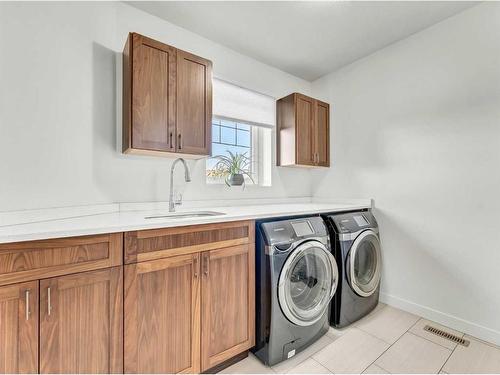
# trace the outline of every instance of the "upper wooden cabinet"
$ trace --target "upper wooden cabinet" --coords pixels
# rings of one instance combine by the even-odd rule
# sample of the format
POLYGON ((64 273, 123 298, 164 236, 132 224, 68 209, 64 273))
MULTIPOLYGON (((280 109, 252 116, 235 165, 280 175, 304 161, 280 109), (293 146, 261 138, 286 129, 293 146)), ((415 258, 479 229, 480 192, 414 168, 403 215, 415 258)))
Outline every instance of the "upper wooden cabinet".
POLYGON ((207 60, 138 34, 130 33, 125 46, 123 56, 123 152, 167 156, 175 156, 178 152, 187 157, 195 158, 210 155, 211 151, 212 82, 212 63, 207 60))
POLYGON ((330 163, 329 150, 330 152, 329 137, 329 104, 301 94, 294 93, 277 101, 277 166, 286 166, 329 167, 330 163))
POLYGON ((317 165, 325 167, 330 167, 330 148, 329 125, 329 104, 315 99, 315 112, 316 120, 313 122, 314 126, 316 159, 317 165))
POLYGON ((211 129, 212 107, 212 85, 211 62, 207 60, 177 49, 177 112, 176 131, 177 137, 176 152, 200 155, 210 155, 211 151, 211 129))

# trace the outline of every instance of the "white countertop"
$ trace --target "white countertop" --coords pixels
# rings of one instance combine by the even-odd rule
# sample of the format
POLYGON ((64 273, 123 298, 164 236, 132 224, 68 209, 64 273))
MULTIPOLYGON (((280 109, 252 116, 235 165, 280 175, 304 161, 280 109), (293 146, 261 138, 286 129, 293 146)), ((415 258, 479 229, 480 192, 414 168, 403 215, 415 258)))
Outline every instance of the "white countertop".
POLYGON ((125 211, 80 215, 82 216, 62 217, 53 219, 47 218, 27 223, 0 225, 0 243, 4 243, 66 237, 129 231, 147 229, 152 229, 223 222, 242 220, 249 220, 276 217, 334 212, 370 208, 371 204, 370 200, 360 200, 354 202, 312 203, 266 204, 219 207, 210 207, 177 209, 177 212, 208 211, 216 211, 225 214, 220 216, 185 218, 165 218, 145 219, 146 216, 168 214, 168 209, 125 211))

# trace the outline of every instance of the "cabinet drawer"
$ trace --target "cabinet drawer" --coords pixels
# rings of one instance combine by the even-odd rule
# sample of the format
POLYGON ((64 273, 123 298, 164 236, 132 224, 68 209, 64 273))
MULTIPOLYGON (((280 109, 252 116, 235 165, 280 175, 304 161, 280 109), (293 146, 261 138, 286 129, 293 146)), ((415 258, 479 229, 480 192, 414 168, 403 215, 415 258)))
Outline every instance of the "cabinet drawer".
POLYGON ((254 221, 238 221, 234 222, 200 225, 139 231, 134 231, 125 233, 125 263, 127 264, 185 254, 245 244, 254 243, 254 221))
POLYGON ((122 250, 123 238, 122 233, 109 234, 48 240, 13 243, 9 244, 0 244, 0 285, 10 284, 21 281, 26 281, 47 278, 67 274, 115 266, 122 264, 122 250))

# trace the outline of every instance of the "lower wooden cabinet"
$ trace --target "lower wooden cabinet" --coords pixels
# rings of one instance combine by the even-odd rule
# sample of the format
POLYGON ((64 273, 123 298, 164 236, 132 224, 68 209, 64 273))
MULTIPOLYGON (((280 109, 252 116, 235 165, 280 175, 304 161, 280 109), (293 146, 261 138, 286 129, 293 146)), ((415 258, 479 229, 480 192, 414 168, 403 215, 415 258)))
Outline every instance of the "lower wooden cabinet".
POLYGON ((124 311, 125 373, 196 373, 207 370, 254 346, 254 244, 245 244, 236 246, 138 263, 125 266, 125 307, 124 311))
POLYGON ((254 221, 235 222, 133 232, 125 235, 125 248, 122 247, 122 234, 115 234, 0 245, 0 373, 197 373, 208 370, 254 346, 254 274, 254 221), (121 266, 123 254, 129 265, 121 266))
POLYGON ((254 246, 246 244, 238 246, 213 250, 202 253, 201 323, 201 370, 205 371, 250 348, 254 345, 254 258, 254 246))
POLYGON ((38 373, 38 281, 22 283, 0 287, 0 373, 38 373))
POLYGON ((123 373, 123 276, 121 267, 105 269, 10 285, 0 287, 0 373, 123 373))
POLYGON ((40 373, 123 373, 122 311, 123 307, 122 300, 122 267, 115 267, 102 270, 81 273, 53 278, 40 281, 40 373))
POLYGON ((168 258, 134 264, 125 266, 125 322, 124 326, 125 348, 124 352, 126 373, 175 373, 179 372, 196 373, 200 372, 199 357, 199 338, 200 332, 199 315, 200 311, 199 276, 199 254, 188 254, 168 258))

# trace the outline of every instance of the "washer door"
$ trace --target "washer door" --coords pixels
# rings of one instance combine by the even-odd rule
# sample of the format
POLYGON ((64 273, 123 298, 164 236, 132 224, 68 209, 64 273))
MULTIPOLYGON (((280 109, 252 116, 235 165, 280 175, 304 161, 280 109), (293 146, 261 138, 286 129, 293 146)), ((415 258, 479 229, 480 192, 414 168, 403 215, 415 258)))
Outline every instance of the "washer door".
POLYGON ((291 254, 286 261, 281 271, 278 287, 278 297, 281 308, 285 316, 293 323, 302 326, 312 325, 321 318, 336 290, 338 281, 338 269, 333 255, 321 242, 312 240, 299 245, 291 254))
POLYGON ((368 230, 363 232, 356 238, 351 247, 349 255, 350 283, 353 290, 359 295, 363 297, 367 297, 373 294, 377 289, 380 282, 381 272, 381 251, 379 238, 376 233, 371 230, 368 230))

